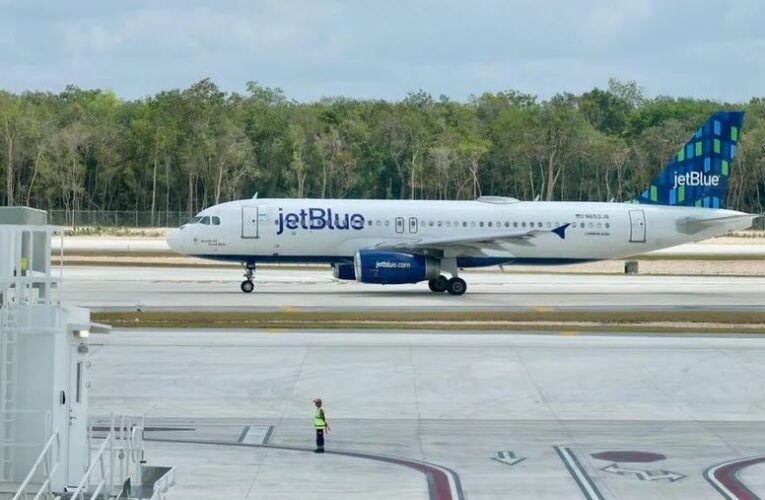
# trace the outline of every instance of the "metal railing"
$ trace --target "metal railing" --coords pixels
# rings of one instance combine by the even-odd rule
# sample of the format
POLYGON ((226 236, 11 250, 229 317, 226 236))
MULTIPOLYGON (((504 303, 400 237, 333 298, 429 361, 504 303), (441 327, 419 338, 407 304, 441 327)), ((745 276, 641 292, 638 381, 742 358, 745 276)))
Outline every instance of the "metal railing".
POLYGON ((14 496, 13 495, 12 500, 29 500, 31 494, 28 490, 32 482, 40 472, 43 480, 39 486, 38 490, 31 498, 34 500, 38 500, 42 498, 50 499, 54 498, 51 486, 52 479, 60 464, 61 460, 60 453, 61 453, 60 432, 57 428, 49 438, 40 454, 14 496))
POLYGON ((165 500, 168 492, 175 483, 175 468, 170 468, 165 474, 156 481, 153 486, 153 493, 149 500, 165 500))
MULTIPOLYGON (((112 415, 109 431, 95 455, 89 458, 90 466, 69 499, 74 500, 97 499, 101 494, 105 499, 115 495, 115 485, 122 484, 129 477, 133 480, 133 484, 141 484, 142 474, 144 421, 143 417, 132 418, 124 416, 116 417, 112 415)), ((93 432, 91 428, 88 433, 89 441, 88 451, 92 449, 93 432)))
POLYGON ((86 496, 90 499, 97 499, 103 489, 105 498, 112 495, 112 490, 114 485, 113 478, 113 465, 114 456, 113 452, 114 446, 114 434, 110 432, 102 444, 97 453, 94 460, 91 460, 90 466, 72 494, 71 500, 85 500, 86 496), (93 490, 93 475, 98 467, 101 479, 95 483, 95 489, 93 490), (107 446, 109 446, 109 475, 106 471, 106 454, 107 446))

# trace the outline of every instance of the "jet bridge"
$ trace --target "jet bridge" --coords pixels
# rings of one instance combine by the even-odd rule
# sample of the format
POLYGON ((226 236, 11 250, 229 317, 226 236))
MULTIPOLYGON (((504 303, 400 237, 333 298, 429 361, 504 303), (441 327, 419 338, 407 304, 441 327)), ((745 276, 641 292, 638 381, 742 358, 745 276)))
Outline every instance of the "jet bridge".
MULTIPOLYGON (((147 471, 143 464, 142 425, 141 419, 113 419, 108 434, 98 442, 93 441, 88 416, 88 337, 92 331, 108 327, 91 323, 89 310, 63 304, 54 298, 53 290, 62 286, 62 268, 54 271, 51 266, 51 235, 63 233, 63 228, 47 225, 47 212, 20 207, 0 207, 0 500, 35 498, 60 498, 61 492, 68 491, 67 498, 114 498, 122 489, 122 483, 140 484, 147 471)), ((165 479, 157 495, 163 494, 172 482, 165 479)))

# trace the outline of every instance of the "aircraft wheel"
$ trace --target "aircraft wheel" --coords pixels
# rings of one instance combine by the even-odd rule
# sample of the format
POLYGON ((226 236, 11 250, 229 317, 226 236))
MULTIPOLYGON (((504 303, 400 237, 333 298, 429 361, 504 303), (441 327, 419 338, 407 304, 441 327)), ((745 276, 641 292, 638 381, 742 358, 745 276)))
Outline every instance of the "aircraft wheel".
POLYGON ((448 286, 448 280, 442 275, 437 278, 433 279, 428 282, 428 285, 431 291, 435 293, 442 293, 446 291, 448 286))
POLYGON ((240 286, 242 292, 246 293, 250 293, 254 290, 254 285, 252 281, 246 280, 242 282, 240 286))
POLYGON ((463 295, 466 291, 467 287, 466 283, 462 278, 455 277, 448 280, 447 285, 447 290, 450 295, 458 296, 463 295))

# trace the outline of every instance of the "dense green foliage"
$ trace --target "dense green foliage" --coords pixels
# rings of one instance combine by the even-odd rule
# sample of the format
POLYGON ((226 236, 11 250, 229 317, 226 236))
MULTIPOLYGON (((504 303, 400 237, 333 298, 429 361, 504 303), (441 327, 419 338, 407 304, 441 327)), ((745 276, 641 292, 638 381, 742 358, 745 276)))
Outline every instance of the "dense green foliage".
POLYGON ((290 100, 279 90, 248 83, 245 94, 221 92, 213 82, 204 79, 185 90, 173 90, 135 101, 122 101, 111 92, 68 87, 60 94, 29 92, 18 95, 0 91, 0 201, 44 208, 159 211, 184 210, 192 212, 217 202, 251 196, 258 191, 261 197, 302 197, 468 199, 483 194, 547 200, 629 200, 641 191, 713 110, 745 107, 748 112, 740 149, 732 174, 729 207, 762 213, 765 169, 765 100, 754 99, 745 106, 685 98, 645 98, 636 83, 609 82, 608 90, 595 89, 581 95, 559 94, 546 101, 515 91, 482 94, 463 103, 421 92, 412 93, 400 102, 335 98, 309 104, 290 100))

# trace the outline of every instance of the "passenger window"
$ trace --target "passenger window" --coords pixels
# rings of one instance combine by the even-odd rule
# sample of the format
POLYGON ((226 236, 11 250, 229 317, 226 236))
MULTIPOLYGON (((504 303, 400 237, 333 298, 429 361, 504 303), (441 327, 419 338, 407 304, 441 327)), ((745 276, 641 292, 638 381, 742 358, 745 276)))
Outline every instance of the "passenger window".
POLYGON ((526 226, 526 222, 522 222, 521 224, 524 229, 526 226))
POLYGON ((591 221, 588 225, 588 226, 591 230, 593 228, 593 224, 591 221))
POLYGON ((608 229, 610 228, 610 225, 607 221, 605 224, 605 228, 608 229))
POLYGON ((462 225, 464 226, 462 227, 467 227, 468 223, 467 225, 467 221, 463 221, 462 225))
POLYGON ((385 225, 386 227, 390 226, 390 220, 385 220, 385 225))
POLYGON ((446 227, 451 227, 451 221, 446 221, 446 227))
POLYGON ((381 222, 382 221, 378 220, 377 219, 376 224, 378 227, 381 226, 381 222))
POLYGON ((480 227, 484 227, 484 222, 482 221, 480 221, 479 224, 480 227))
POLYGON ((475 221, 471 221, 471 227, 476 227, 476 223, 475 221))
POLYGON ((547 228, 551 228, 552 225, 551 222, 547 222, 546 225, 547 228))
POLYGON ((428 225, 431 227, 435 226, 434 225, 434 221, 430 220, 428 225))
POLYGON ((571 224, 572 228, 576 228, 577 227, 577 223, 575 222, 571 224))
POLYGON ((490 221, 487 223, 488 227, 492 227, 492 222, 490 221))
POLYGON ((513 222, 513 227, 516 228, 518 227, 518 222, 513 222))
POLYGON ((506 222, 504 223, 506 228, 509 228, 509 224, 510 225, 508 221, 504 221, 506 222))
POLYGON ((437 226, 440 227, 442 226, 442 221, 439 220, 437 223, 437 226))

